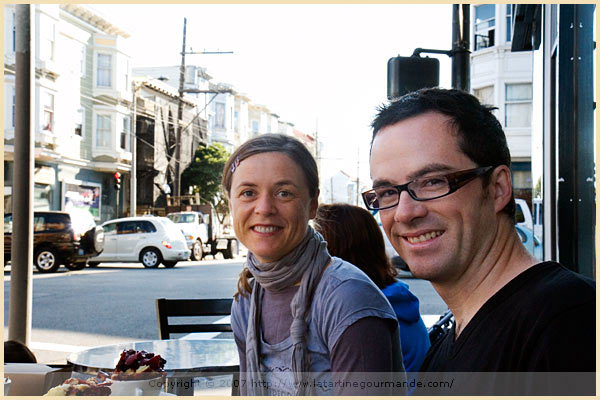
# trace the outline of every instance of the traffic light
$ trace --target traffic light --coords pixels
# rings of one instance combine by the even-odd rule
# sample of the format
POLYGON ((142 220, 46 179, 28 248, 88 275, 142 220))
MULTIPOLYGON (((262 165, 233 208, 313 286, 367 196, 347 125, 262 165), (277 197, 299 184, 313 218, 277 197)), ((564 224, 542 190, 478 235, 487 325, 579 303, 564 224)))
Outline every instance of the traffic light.
POLYGON ((388 66, 387 96, 390 101, 410 92, 423 88, 434 87, 439 86, 439 62, 438 58, 406 57, 399 56, 388 59, 388 66))
POLYGON ((121 184, 121 175, 119 172, 115 172, 114 175, 115 182, 114 187, 116 191, 120 190, 121 184))

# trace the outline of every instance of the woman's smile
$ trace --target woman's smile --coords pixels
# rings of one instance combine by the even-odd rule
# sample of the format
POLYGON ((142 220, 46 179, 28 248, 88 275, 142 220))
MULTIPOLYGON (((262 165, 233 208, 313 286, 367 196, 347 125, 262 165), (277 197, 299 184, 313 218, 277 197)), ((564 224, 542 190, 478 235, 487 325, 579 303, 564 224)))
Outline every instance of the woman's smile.
POLYGON ((281 230, 282 228, 277 226, 271 225, 256 225, 251 228, 254 232, 256 232, 262 234, 272 234, 276 232, 281 230))

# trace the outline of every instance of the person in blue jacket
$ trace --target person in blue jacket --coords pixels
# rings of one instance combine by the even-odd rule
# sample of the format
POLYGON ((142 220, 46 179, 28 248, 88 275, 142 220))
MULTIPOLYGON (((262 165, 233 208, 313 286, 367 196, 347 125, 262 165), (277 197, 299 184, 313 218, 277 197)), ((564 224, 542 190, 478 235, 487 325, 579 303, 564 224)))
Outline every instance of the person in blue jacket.
POLYGON ((380 288, 391 304, 399 321, 401 343, 404 365, 407 372, 417 372, 421 365, 430 346, 429 335, 419 312, 419 299, 410 292, 408 284, 396 279, 397 271, 386 256, 384 238, 375 219, 367 210, 350 204, 338 203, 320 205, 314 220, 315 229, 325 238, 330 254, 349 262, 359 268, 380 288))

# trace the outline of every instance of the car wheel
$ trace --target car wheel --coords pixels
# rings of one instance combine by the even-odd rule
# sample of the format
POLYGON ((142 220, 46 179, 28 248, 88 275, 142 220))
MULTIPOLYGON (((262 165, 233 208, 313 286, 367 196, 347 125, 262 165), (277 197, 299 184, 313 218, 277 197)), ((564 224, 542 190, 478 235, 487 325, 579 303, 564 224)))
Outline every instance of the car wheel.
POLYGON ((65 266, 68 270, 72 271, 76 271, 81 270, 85 268, 86 264, 85 262, 82 262, 78 263, 71 263, 73 264, 66 263, 65 266))
POLYGON ((97 262, 88 262, 88 267, 92 267, 92 268, 96 267, 101 263, 97 262))
POLYGON ((191 255, 191 259, 195 261, 201 261, 204 255, 203 252, 202 244, 199 240, 194 242, 192 249, 191 255))
POLYGON ((58 256, 55 250, 49 247, 42 247, 36 251, 34 256, 34 260, 36 267, 40 272, 45 273, 49 273, 54 272, 58 269, 60 265, 58 256))
POLYGON ((174 268, 177 263, 177 261, 163 261, 162 264, 167 268, 174 268))
POLYGON ((238 255, 238 243, 236 239, 233 239, 228 241, 227 249, 223 252, 223 257, 227 259, 231 259, 238 255))
POLYGON ((157 249, 153 248, 148 248, 143 250, 140 256, 140 261, 144 266, 146 268, 158 268, 158 267, 162 260, 161 254, 157 249))

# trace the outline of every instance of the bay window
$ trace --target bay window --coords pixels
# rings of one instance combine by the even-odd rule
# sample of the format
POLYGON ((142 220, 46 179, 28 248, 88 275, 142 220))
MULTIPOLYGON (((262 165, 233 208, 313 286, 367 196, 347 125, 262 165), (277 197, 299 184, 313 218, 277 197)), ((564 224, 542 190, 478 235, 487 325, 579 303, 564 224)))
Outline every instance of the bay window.
POLYGON ((97 56, 97 73, 96 86, 103 87, 111 87, 112 61, 112 55, 108 54, 98 53, 97 56))

